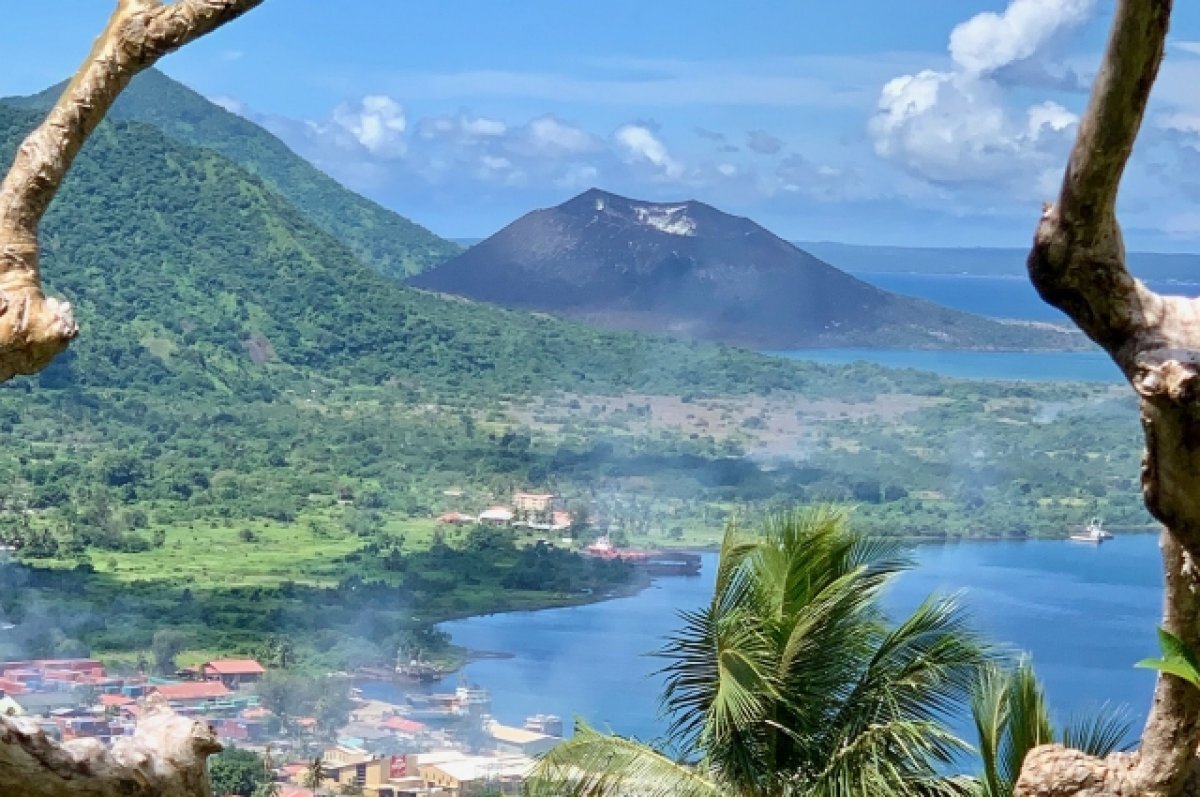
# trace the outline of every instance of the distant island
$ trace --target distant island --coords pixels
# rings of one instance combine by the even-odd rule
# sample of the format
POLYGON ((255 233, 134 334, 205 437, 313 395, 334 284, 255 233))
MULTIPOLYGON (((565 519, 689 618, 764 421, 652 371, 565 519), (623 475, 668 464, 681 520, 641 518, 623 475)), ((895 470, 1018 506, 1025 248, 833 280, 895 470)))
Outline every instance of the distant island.
POLYGON ((1082 338, 1064 326, 1002 321, 953 310, 930 302, 881 290, 832 266, 750 221, 696 201, 669 203, 646 202, 592 189, 558 206, 531 212, 459 255, 410 279, 413 286, 519 309, 553 313, 603 328, 638 331, 764 349, 850 346, 941 349, 1060 349, 1080 346, 1082 338))

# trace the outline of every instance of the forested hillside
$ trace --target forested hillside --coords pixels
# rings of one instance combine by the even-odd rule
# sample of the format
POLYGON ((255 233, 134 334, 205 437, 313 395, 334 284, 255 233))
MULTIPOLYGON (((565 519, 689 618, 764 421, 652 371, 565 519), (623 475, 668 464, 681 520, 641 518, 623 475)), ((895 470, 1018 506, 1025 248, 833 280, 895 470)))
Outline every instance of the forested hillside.
MULTIPOLYGON (((422 271, 457 254, 461 247, 437 236, 409 220, 349 190, 292 152, 282 141, 258 125, 215 104, 153 68, 137 76, 111 109, 108 118, 141 121, 156 127, 173 140, 213 150, 262 180, 320 228, 340 240, 364 263, 385 276, 402 278, 422 271)), ((30 97, 11 97, 0 102, 37 110, 47 109, 63 88, 62 83, 30 97)))
MULTIPOLYGON (((103 124, 83 152, 43 226, 44 272, 51 289, 77 303, 82 335, 50 370, 0 387, 0 477, 7 486, 0 508, 0 540, 21 542, 21 558, 40 567, 0 600, 0 619, 18 623, 23 649, 57 654, 133 651, 161 624, 185 625, 197 650, 245 650, 285 626, 303 635, 301 650, 335 665, 393 657, 395 636, 429 620, 460 613, 576 600, 623 585, 629 573, 597 569, 578 557, 493 533, 437 530, 433 518, 446 510, 477 511, 526 487, 555 489, 577 513, 639 541, 661 545, 712 541, 725 520, 800 501, 853 502, 863 525, 882 534, 941 536, 1059 534, 1080 515, 1101 512, 1112 524, 1145 522, 1133 479, 1136 425, 1114 423, 1109 388, 1078 386, 1066 398, 1054 387, 959 383, 913 372, 806 365, 727 348, 592 330, 566 321, 417 292, 376 273, 263 182, 215 152, 183 144, 144 124, 120 121, 103 124), (80 595, 101 613, 76 612, 80 595)), ((7 159, 35 116, 0 104, 0 158, 7 159)))
MULTIPOLYGON (((370 385, 392 380, 414 388, 465 387, 520 394, 555 389, 639 389, 740 391, 805 386, 811 370, 733 349, 685 345, 641 336, 597 333, 582 326, 459 300, 437 298, 396 284, 364 267, 342 243, 322 231, 262 182, 212 151, 181 145, 144 124, 117 122, 104 124, 82 153, 44 223, 44 273, 53 290, 67 295, 78 307, 84 331, 67 356, 39 378, 43 385, 155 386, 171 380, 171 389, 234 391, 248 397, 264 397, 293 376, 323 376, 370 385)), ((32 114, 0 105, 0 159, 8 159, 21 136, 35 122, 32 114)))

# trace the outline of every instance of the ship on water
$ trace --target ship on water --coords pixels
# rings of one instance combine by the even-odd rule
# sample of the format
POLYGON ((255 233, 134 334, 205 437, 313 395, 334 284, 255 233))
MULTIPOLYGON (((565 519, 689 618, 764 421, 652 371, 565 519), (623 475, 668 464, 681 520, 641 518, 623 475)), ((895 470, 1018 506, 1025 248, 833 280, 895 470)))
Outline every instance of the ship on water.
POLYGON ((644 571, 650 575, 661 576, 690 576, 699 574, 701 567, 701 558, 699 554, 686 551, 662 550, 652 550, 616 547, 608 535, 603 535, 584 550, 585 554, 596 558, 626 562, 644 571))

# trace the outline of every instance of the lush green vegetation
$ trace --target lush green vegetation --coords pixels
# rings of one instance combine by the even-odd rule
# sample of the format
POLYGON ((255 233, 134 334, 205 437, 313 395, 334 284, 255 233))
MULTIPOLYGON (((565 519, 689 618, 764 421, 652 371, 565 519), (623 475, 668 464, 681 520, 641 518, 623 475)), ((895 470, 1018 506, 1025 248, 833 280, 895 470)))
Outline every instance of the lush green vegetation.
MULTIPOLYGON (((399 279, 420 272, 457 254, 461 249, 416 224, 348 190, 291 151, 283 142, 257 125, 212 103, 154 68, 137 76, 111 109, 110 118, 144 122, 154 126, 173 139, 183 143, 212 150, 263 180, 322 230, 341 240, 365 265, 386 276, 399 279)), ((62 83, 32 97, 6 98, 6 104, 40 110, 48 109, 63 88, 62 83)))
POLYGON ((984 669, 972 695, 971 712, 978 735, 978 748, 982 769, 978 785, 978 797, 1012 797, 1024 761, 1029 752, 1039 745, 1058 743, 1102 759, 1127 741, 1132 726, 1124 709, 1105 707, 1095 714, 1073 718, 1060 732, 1053 726, 1043 690, 1028 660, 1023 659, 1010 669, 993 665, 984 669))
POLYGON ((873 542, 848 530, 841 516, 821 509, 770 518, 760 538, 729 531, 722 546, 711 604, 682 614, 683 626, 662 649, 666 677, 661 704, 671 721, 666 751, 578 726, 574 737, 553 749, 542 762, 533 793, 603 796, 634 793, 648 795, 913 795, 964 794, 966 783, 944 776, 955 755, 969 747, 944 724, 950 711, 966 699, 987 655, 952 599, 930 599, 894 625, 881 618, 880 592, 908 563, 894 543, 873 542))
MULTIPOLYGON (((1114 524, 1147 523, 1134 482, 1138 430, 1122 399, 1106 388, 963 383, 865 366, 834 368, 772 359, 737 350, 596 331, 566 322, 423 294, 380 276, 256 177, 213 151, 187 146, 142 123, 109 122, 85 148, 44 226, 44 269, 53 287, 78 305, 84 331, 69 353, 43 374, 0 387, 1 540, 22 542, 23 567, 3 571, 13 588, 0 597, 0 620, 19 626, 0 645, 37 654, 89 650, 132 660, 162 627, 176 627, 188 637, 180 662, 215 653, 254 652, 268 635, 288 636, 301 660, 328 668, 390 661, 397 647, 431 620, 455 615, 583 600, 627 587, 630 574, 521 537, 465 529, 438 536, 432 518, 444 510, 477 511, 525 487, 555 488, 575 511, 612 527, 618 540, 657 544, 713 543, 730 514, 756 516, 784 504, 818 500, 857 503, 866 529, 907 537, 1059 534, 1094 513, 1114 524)), ((35 116, 0 104, 0 159, 7 158, 35 116)))

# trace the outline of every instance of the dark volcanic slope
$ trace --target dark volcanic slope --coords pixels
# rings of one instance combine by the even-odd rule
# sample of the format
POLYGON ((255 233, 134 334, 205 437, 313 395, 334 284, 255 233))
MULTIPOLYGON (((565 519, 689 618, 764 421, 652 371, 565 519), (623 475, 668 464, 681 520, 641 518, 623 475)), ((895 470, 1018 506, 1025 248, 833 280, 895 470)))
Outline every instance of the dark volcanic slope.
POLYGON ((745 218, 731 216, 699 202, 659 203, 641 202, 593 189, 559 206, 532 212, 450 261, 410 280, 413 285, 518 308, 543 310, 586 320, 601 326, 663 333, 765 348, 844 345, 946 348, 1043 348, 1069 346, 1075 339, 1066 331, 1002 323, 880 290, 828 265, 745 218))

